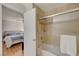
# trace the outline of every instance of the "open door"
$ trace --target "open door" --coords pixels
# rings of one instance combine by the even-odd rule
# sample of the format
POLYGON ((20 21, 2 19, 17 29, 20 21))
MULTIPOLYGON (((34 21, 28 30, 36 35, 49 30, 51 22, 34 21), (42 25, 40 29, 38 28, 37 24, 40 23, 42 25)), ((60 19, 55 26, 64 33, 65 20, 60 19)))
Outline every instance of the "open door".
POLYGON ((31 10, 29 10, 29 11, 24 13, 24 55, 27 56, 36 56, 36 9, 35 8, 31 10))

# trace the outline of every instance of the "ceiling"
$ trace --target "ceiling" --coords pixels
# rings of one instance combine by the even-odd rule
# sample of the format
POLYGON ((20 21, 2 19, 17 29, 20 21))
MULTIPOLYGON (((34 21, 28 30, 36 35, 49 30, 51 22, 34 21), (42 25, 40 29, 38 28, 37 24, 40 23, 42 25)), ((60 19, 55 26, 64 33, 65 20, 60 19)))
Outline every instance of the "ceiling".
MULTIPOLYGON (((64 10, 67 9, 68 6, 68 10, 70 8, 73 6, 75 8, 76 6, 79 6, 79 4, 77 5, 77 4, 67 4, 67 3, 36 3, 37 6, 39 6, 45 13, 48 16, 52 14, 55 14, 53 12, 57 12, 57 11, 60 11, 61 12, 61 10, 64 10), (60 8, 60 7, 63 7, 63 8, 60 8), (65 7, 65 8, 64 7, 65 7), (57 8, 57 9, 56 9, 57 8), (60 9, 59 8, 60 8, 60 9)), ((69 21, 70 20, 71 21, 71 20, 78 20, 79 18, 78 15, 79 15, 79 11, 76 12, 73 12, 73 13, 68 13, 68 14, 60 15, 60 16, 53 17, 53 20, 54 22, 63 22, 63 21, 69 21)))
POLYGON ((63 4, 59 3, 36 3, 36 5, 37 5, 43 10, 46 12, 47 12, 52 8, 54 8, 63 4))
MULTIPOLYGON (((65 3, 34 3, 34 4, 40 7, 44 12, 48 12, 53 8, 61 6, 67 4, 65 3)), ((25 9, 30 9, 34 6, 32 6, 33 3, 24 3, 21 5, 23 5, 27 8, 25 9)))
POLYGON ((49 12, 57 7, 59 7, 63 5, 66 5, 66 3, 36 3, 34 4, 38 6, 46 13, 51 13, 49 12))
MULTIPOLYGON (((45 13, 45 17, 46 16, 58 13, 62 12, 66 10, 77 8, 79 7, 79 3, 34 3, 36 5, 42 9, 45 13)), ((33 3, 26 3, 21 4, 24 5, 26 10, 24 11, 27 11, 33 8, 33 3)))
POLYGON ((41 8, 45 13, 46 16, 58 13, 63 12, 67 10, 70 10, 75 8, 79 8, 79 3, 34 3, 41 8))

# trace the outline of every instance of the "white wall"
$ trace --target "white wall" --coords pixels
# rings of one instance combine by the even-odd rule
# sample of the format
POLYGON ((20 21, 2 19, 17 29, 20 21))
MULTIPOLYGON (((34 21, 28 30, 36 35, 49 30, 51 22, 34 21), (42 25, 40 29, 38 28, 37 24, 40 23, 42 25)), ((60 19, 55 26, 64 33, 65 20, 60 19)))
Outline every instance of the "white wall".
POLYGON ((25 11, 25 12, 33 8, 33 4, 31 3, 26 3, 22 4, 24 5, 26 10, 25 11))
POLYGON ((24 13, 25 9, 24 5, 23 5, 19 3, 4 3, 6 4, 2 4, 5 6, 12 9, 17 11, 21 13, 24 13))
POLYGON ((22 21, 10 20, 3 20, 3 25, 2 23, 3 27, 3 31, 24 31, 24 25, 22 21))
POLYGON ((0 55, 2 55, 2 5, 0 3, 0 55))
POLYGON ((2 27, 3 31, 24 31, 23 16, 24 15, 20 13, 5 7, 2 7, 2 11, 3 9, 2 14, 3 12, 2 17, 3 15, 2 20, 3 20, 2 23, 2 27))
POLYGON ((13 10, 9 8, 7 8, 3 6, 2 9, 2 11, 3 15, 2 13, 3 17, 2 19, 5 20, 9 20, 7 19, 12 20, 21 20, 22 19, 23 21, 22 17, 23 19, 23 14, 20 13, 13 10))
POLYGON ((7 7, 17 11, 21 13, 23 13, 33 8, 33 3, 4 3, 6 4, 1 4, 7 7))

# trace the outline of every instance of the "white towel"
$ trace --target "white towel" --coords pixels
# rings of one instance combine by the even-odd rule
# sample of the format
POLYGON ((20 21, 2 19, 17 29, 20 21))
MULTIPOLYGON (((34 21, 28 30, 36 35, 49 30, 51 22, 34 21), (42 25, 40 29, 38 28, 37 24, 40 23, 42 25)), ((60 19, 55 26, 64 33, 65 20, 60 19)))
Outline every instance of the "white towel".
POLYGON ((76 45, 77 47, 76 42, 76 36, 70 35, 61 35, 60 38, 60 47, 61 53, 69 54, 71 56, 76 56, 77 53, 75 52, 77 52, 76 45))

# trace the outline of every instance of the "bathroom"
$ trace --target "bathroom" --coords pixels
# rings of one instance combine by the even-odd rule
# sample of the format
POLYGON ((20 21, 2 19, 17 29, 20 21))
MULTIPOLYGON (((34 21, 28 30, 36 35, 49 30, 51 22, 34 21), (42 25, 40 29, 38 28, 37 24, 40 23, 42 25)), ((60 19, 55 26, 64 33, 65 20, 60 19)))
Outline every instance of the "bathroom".
MULTIPOLYGON (((41 29, 40 34, 41 32, 40 39, 40 45, 41 47, 39 48, 41 53, 38 55, 49 56, 74 56, 72 55, 77 56, 79 55, 79 47, 78 49, 79 45, 79 26, 78 28, 79 24, 79 19, 78 14, 79 16, 79 9, 78 11, 79 7, 78 8, 79 4, 43 4, 41 3, 42 6, 45 7, 49 5, 52 5, 53 6, 52 8, 47 8, 51 10, 47 10, 49 12, 45 13, 45 16, 41 18, 40 19, 40 23, 41 27, 40 27, 41 29), (54 7, 54 9, 53 11, 53 7, 54 7)), ((41 4, 36 4, 40 7, 41 7, 44 12, 46 12, 46 10, 47 9, 45 9, 40 6, 39 5, 41 4)))

